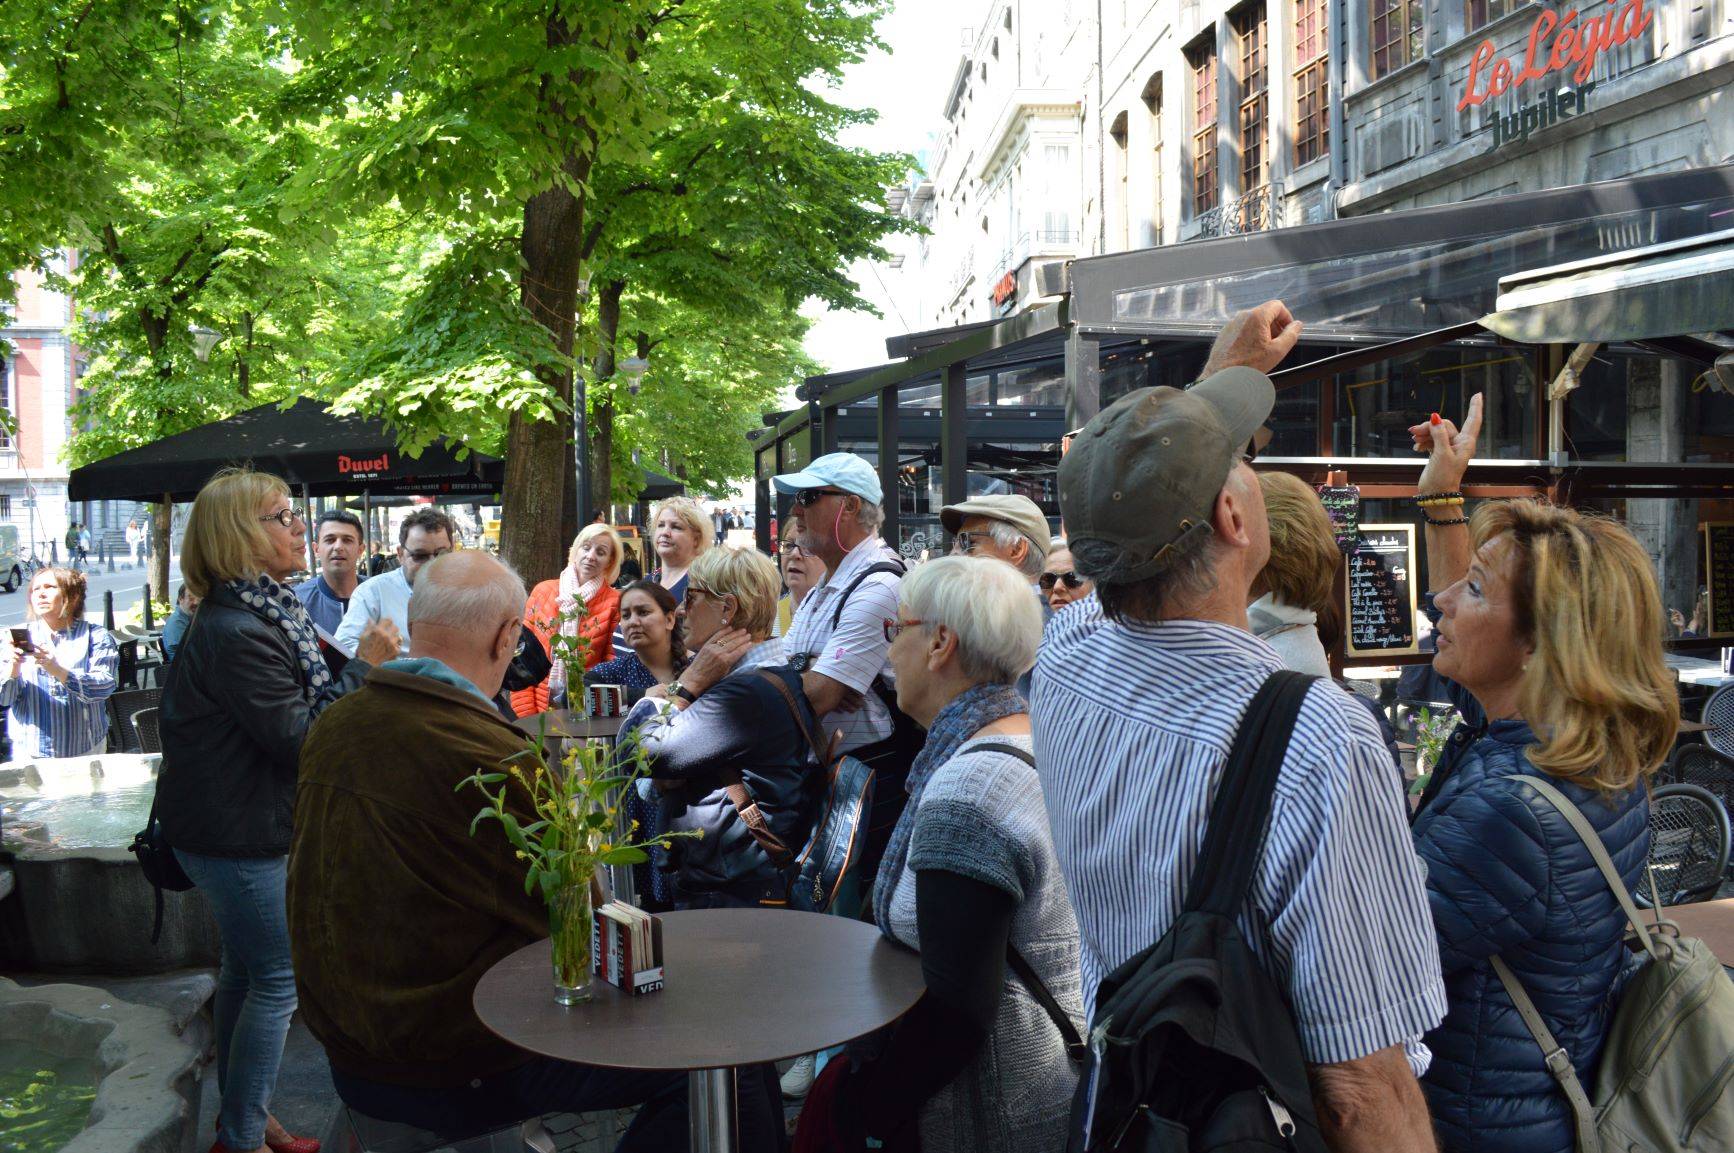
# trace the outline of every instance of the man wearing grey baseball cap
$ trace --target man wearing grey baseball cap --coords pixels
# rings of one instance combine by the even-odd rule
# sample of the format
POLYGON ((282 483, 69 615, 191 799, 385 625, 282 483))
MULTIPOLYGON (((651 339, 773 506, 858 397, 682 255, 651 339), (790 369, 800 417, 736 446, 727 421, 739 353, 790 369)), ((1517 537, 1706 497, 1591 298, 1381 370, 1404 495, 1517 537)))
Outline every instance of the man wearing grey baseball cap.
MULTIPOLYGON (((1077 572, 1097 582, 1094 595, 1053 619, 1037 662, 1031 708, 1038 769, 1059 860, 1079 919, 1083 1000, 1093 1017, 1102 978, 1161 938, 1180 913, 1220 779, 1242 716, 1267 678, 1283 667, 1274 650, 1247 630, 1248 593, 1270 550, 1262 494, 1249 461, 1276 396, 1267 375, 1298 341, 1300 324, 1274 300, 1231 319, 1213 347, 1203 379, 1187 390, 1143 388, 1102 411, 1074 438, 1058 472, 1061 513, 1077 572)), ((1379 732, 1367 712, 1330 681, 1311 684, 1289 739, 1240 929, 1265 970, 1286 994, 1311 1081, 1319 1127, 1330 1148, 1428 1153, 1436 1147, 1418 1080, 1431 1058, 1420 1038, 1442 1020, 1446 1000, 1422 870, 1409 837, 1404 800, 1379 732)))

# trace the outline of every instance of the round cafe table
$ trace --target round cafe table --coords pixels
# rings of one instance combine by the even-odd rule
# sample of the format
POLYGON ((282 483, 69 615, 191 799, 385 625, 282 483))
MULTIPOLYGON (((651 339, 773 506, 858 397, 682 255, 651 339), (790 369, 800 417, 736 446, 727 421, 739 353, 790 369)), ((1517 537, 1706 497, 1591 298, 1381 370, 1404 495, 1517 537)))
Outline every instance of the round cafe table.
POLYGON ((548 737, 570 740, 597 738, 612 740, 616 738, 624 722, 624 716, 602 717, 586 717, 576 710, 563 709, 550 711, 521 718, 514 722, 519 729, 533 736, 542 731, 545 723, 548 737))
POLYGON ((724 908, 663 914, 664 989, 635 997, 595 978, 590 1003, 567 1007, 555 1003, 550 941, 538 941, 501 960, 477 983, 473 1006, 484 1025, 504 1040, 538 1055, 589 1065, 625 1069, 688 1072, 692 1153, 735 1153, 737 1148, 736 1069, 818 1051, 863 1036, 896 1020, 913 1006, 925 988, 918 955, 887 942, 875 926, 851 919, 785 910, 724 908))

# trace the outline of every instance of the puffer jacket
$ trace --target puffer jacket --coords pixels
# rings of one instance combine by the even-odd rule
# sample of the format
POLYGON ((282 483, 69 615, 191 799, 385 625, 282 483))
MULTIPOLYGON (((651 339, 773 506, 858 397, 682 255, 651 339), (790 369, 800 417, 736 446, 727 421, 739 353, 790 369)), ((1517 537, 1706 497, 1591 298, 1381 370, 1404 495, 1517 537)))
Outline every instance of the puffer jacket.
MULTIPOLYGON (((1448 1015, 1425 1039, 1434 1057, 1423 1083, 1445 1153, 1573 1153, 1575 1143, 1569 1105, 1545 1066, 1542 1053, 1493 971, 1488 958, 1500 954, 1519 978, 1586 1085, 1592 1085, 1607 1029, 1632 958, 1622 943, 1627 921, 1589 852, 1564 817, 1516 776, 1543 774, 1527 761, 1526 750, 1537 738, 1520 719, 1485 723, 1472 699, 1451 685, 1465 715, 1413 827, 1416 848, 1428 868, 1427 886, 1447 989, 1448 1015)), ((1554 778, 1546 778, 1578 806, 1601 838, 1628 889, 1636 889, 1649 848, 1647 793, 1639 787, 1606 801, 1590 789, 1554 778)))

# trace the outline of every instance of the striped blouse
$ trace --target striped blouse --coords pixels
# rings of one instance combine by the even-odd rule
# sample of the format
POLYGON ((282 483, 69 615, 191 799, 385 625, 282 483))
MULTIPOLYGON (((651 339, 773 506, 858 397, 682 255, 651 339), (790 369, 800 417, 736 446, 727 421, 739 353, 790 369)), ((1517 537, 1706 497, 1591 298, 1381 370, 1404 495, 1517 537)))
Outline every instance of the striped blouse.
POLYGON ((14 757, 66 757, 105 752, 108 723, 105 701, 116 689, 119 652, 117 643, 107 630, 78 619, 65 631, 53 633, 39 620, 28 623, 33 643, 48 650, 69 673, 64 685, 53 678, 30 657, 23 662, 18 677, 0 683, 0 708, 11 709, 8 726, 14 757))
MULTIPOLYGON (((1090 1013, 1103 976, 1159 939, 1181 912, 1185 886, 1202 848, 1208 812, 1241 716, 1265 677, 1283 667, 1272 649, 1248 632, 1218 623, 1186 620, 1122 626, 1106 620, 1094 595, 1059 612, 1048 627, 1036 669, 1031 711, 1037 759, 1058 856, 1081 930, 1081 973, 1085 1006, 1090 1013)), ((1409 837, 1404 798, 1370 714, 1330 682, 1321 682, 1306 697, 1279 776, 1266 843, 1240 925, 1247 940, 1289 996, 1306 1059, 1317 1064, 1342 1063, 1403 1043, 1418 1075, 1430 1058, 1417 1039, 1443 1019, 1446 1002, 1421 865, 1409 837)))

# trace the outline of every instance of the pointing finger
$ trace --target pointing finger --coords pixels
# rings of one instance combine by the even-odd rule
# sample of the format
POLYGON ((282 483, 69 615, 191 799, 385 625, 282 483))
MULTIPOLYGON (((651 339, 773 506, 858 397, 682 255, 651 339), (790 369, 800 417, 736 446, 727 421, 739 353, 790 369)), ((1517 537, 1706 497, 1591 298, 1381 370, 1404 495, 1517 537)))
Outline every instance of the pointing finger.
POLYGON ((1474 442, 1478 437, 1483 418, 1483 394, 1477 393, 1471 398, 1465 418, 1462 430, 1463 434, 1470 442, 1474 442))

